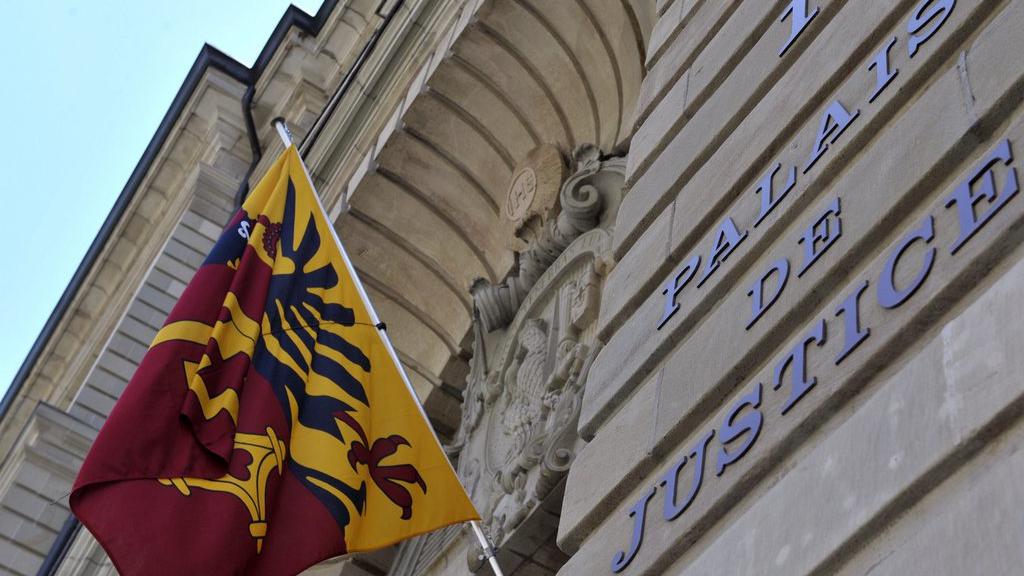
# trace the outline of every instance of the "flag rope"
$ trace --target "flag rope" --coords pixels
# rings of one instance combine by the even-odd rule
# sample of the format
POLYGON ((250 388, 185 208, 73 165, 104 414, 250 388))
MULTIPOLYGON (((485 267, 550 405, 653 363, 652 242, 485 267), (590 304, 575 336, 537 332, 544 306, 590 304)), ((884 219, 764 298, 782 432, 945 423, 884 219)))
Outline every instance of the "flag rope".
MULTIPOLYGON (((386 329, 386 324, 381 321, 360 280, 358 274, 337 234, 328 214, 321 201, 310 173, 300 155, 299 160, 322 215, 327 222, 332 236, 352 277, 356 288, 369 314, 372 324, 379 329, 386 348, 393 362, 397 365, 399 373, 408 391, 414 399, 419 411, 439 448, 444 453, 443 447, 422 405, 391 342, 386 329)), ((469 523, 475 536, 483 551, 483 556, 489 563, 495 576, 504 576, 495 556, 495 550, 477 521, 471 520, 469 523)), ((278 116, 272 122, 286 149, 294 145, 291 133, 284 119, 278 116)), ((445 458, 451 468, 453 475, 457 475, 449 460, 445 458)))

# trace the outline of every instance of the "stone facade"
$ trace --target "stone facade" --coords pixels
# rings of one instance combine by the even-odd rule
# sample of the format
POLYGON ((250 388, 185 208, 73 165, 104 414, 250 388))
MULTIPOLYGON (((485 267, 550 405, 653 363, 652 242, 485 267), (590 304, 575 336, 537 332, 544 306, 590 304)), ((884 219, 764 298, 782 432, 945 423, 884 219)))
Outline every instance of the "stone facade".
POLYGON ((1022 64, 1006 51, 1021 39, 1012 30, 1024 13, 1021 2, 677 2, 666 5, 653 34, 664 43, 652 48, 628 160, 627 187, 614 234, 615 267, 608 273, 598 323, 604 347, 589 372, 579 430, 588 441, 569 472, 557 543, 572 557, 559 574, 634 574, 1017 573, 1021 555, 1008 541, 1003 507, 982 502, 1013 501, 1017 490, 997 480, 994 461, 1012 468, 1020 388, 1004 334, 993 323, 1021 306, 1012 300, 1020 252, 1020 205, 1016 206, 1022 64), (937 527, 955 516, 965 532, 983 531, 992 542, 937 527))
MULTIPOLYGON (((240 188, 257 180, 281 148, 269 120, 284 116, 299 142, 311 134, 305 157, 318 190, 461 477, 506 574, 1019 574, 1021 563, 1022 391, 1018 353, 1024 202, 1018 194, 1024 133, 1023 1, 653 0, 354 0, 328 3, 313 17, 291 9, 252 69, 206 49, 125 194, 125 200, 5 399, 0 432, 0 573, 33 574, 50 556, 54 574, 107 575, 114 570, 92 537, 67 522, 66 495, 83 455, 168 311, 236 205, 240 188)), ((308 571, 323 576, 488 574, 481 550, 466 528, 450 527, 371 555, 331 561, 308 571)))

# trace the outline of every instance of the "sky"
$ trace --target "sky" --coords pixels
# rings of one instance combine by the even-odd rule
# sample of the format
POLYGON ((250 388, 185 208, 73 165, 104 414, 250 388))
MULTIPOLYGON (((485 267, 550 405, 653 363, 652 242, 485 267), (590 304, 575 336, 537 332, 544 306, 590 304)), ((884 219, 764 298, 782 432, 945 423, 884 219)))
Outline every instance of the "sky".
MULTIPOLYGON (((0 0, 5 25, 0 40, 0 72, 5 77, 0 95, 0 201, 4 211, 0 219, 4 271, 0 275, 0 397, 6 391, 170 105, 205 41, 215 46, 250 67, 290 3, 282 0, 45 0, 0 0)), ((292 0, 295 5, 312 15, 319 8, 322 0, 292 0)))

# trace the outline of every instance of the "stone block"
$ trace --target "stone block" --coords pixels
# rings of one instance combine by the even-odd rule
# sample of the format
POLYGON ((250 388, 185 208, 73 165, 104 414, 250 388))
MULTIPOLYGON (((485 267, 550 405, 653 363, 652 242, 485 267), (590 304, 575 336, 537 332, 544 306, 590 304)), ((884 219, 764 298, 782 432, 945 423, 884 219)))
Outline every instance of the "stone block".
POLYGON ((180 282, 176 280, 172 280, 166 291, 172 297, 176 299, 180 298, 184 291, 187 286, 185 283, 180 282))
POLYGON ((700 52, 715 36, 736 7, 740 5, 742 0, 722 0, 717 2, 703 2, 695 8, 695 12, 687 25, 686 33, 678 35, 668 47, 665 53, 654 66, 650 68, 644 79, 636 106, 635 125, 639 126, 663 97, 665 91, 674 85, 700 52))
POLYGON ((38 570, 42 563, 43 557, 4 539, 0 539, 0 556, 3 567, 12 574, 21 575, 35 574, 38 570))
POLYGON ((61 337, 55 341, 51 358, 50 363, 55 364, 62 364, 70 358, 74 357, 81 349, 83 339, 77 334, 67 331, 61 337))
POLYGON ((656 13, 660 16, 664 14, 665 12, 675 0, 657 0, 656 5, 656 13))
POLYGON ((84 405, 94 412, 105 416, 109 415, 116 401, 115 398, 109 396, 101 392, 92 386, 86 385, 81 388, 76 396, 74 403, 84 405))
POLYGON ((204 218, 198 222, 198 225, 193 227, 198 233, 214 242, 215 243, 220 237, 223 231, 223 227, 204 218))
POLYGON ((126 380, 130 380, 137 368, 136 364, 107 350, 103 352, 99 358, 98 363, 104 369, 113 374, 126 380))
POLYGON ((146 324, 131 316, 125 316, 118 326, 118 332, 129 337, 137 342, 150 344, 157 333, 157 329, 151 325, 146 324))
POLYGON ((162 271, 175 280, 182 283, 187 284, 194 275, 196 269, 189 265, 185 264, 166 253, 162 253, 155 262, 155 269, 162 271))
POLYGON ((156 309, 139 299, 134 299, 129 305, 127 314, 146 325, 156 329, 162 326, 167 316, 164 312, 156 309))
POLYGON ((25 459, 20 464, 18 468, 16 481, 21 484, 27 486, 41 486, 46 484, 51 478, 51 472, 43 468, 41 464, 29 459, 25 459))
POLYGON ((81 298, 79 308, 82 312, 90 317, 97 318, 101 315, 105 306, 108 301, 108 296, 99 286, 92 285, 85 288, 84 293, 79 297, 81 298))
POLYGON ((3 506, 15 512, 22 517, 31 518, 35 518, 43 514, 48 504, 48 500, 42 496, 34 492, 19 484, 12 484, 3 496, 3 506))
POLYGON ((648 69, 655 65, 664 52, 667 45, 682 32, 701 0, 677 0, 670 5, 666 9, 658 18, 649 39, 647 49, 647 57, 645 65, 648 69))
POLYGON ((140 363, 149 346, 147 346, 117 330, 114 334, 108 344, 108 348, 116 352, 121 356, 137 364, 140 363))
POLYGON ((834 573, 840 576, 860 575, 869 573, 873 576, 900 576, 908 574, 958 575, 967 574, 984 574, 988 576, 1012 576, 1018 574, 1024 562, 1024 548, 1018 545, 1024 538, 1024 523, 1020 522, 1019 512, 1024 506, 1024 491, 1020 490, 1020 478, 1024 477, 1024 453, 1020 449, 1024 434, 1019 425, 1007 434, 997 447, 952 478, 907 514, 907 518, 885 532, 886 538, 875 545, 869 554, 862 554, 834 573))
MULTIPOLYGON (((687 100, 687 92, 690 68, 681 72, 650 115, 638 121, 638 125, 630 142, 630 151, 627 157, 626 177, 628 182, 630 177, 649 165, 653 155, 662 149, 667 132, 677 130, 689 117, 685 115, 687 100)), ((644 85, 653 80, 645 79, 644 85)))
POLYGON ((86 425, 98 431, 106 420, 103 416, 93 412, 83 405, 77 404, 72 404, 68 410, 69 414, 86 425))
POLYGON ((17 527, 10 537, 10 539, 31 550, 39 554, 44 555, 48 552, 50 546, 56 536, 55 532, 38 523, 26 522, 23 521, 18 523, 17 527))
MULTIPOLYGON (((778 24, 778 6, 772 2, 743 2, 731 10, 725 10, 729 15, 724 24, 688 65, 686 74, 664 95, 639 127, 630 147, 630 168, 627 172, 627 181, 634 183, 650 165, 667 143, 707 102, 711 94, 715 94, 715 109, 736 111, 729 118, 716 117, 707 126, 730 132, 730 125, 742 121, 743 111, 751 107, 797 59, 799 51, 795 48, 784 58, 779 58, 776 48, 784 43, 789 33, 787 27, 778 24), (685 83, 684 89, 680 90, 679 83, 685 83)), ((832 2, 821 4, 822 11, 816 19, 814 28, 808 28, 805 34, 811 34, 825 26, 841 3, 832 2)), ((658 70, 658 77, 674 74, 671 70, 658 70)), ((706 137, 692 144, 705 146, 709 143, 706 137)), ((661 66, 674 66, 667 59, 661 66)))
POLYGON ((664 308, 653 306, 646 300, 642 305, 635 309, 627 321, 620 326, 596 358, 588 376, 582 403, 578 429, 582 438, 593 438, 597 431, 642 380, 654 370, 658 361, 667 351, 659 349, 659 344, 667 346, 662 339, 649 336, 646 332, 655 330, 664 308))
POLYGON ((619 322, 624 311, 633 310, 642 300, 642 294, 635 290, 634 285, 646 279, 648 270, 659 267, 668 257, 673 212, 671 208, 664 211, 644 233, 637 242, 635 250, 631 250, 624 259, 618 262, 610 272, 602 289, 601 307, 598 319, 598 337, 605 340, 613 333, 616 327, 610 325, 612 321, 619 322))
POLYGON ((648 384, 638 389, 638 395, 625 405, 578 454, 568 474, 558 529, 558 544, 563 551, 572 552, 576 551, 584 537, 605 519, 591 513, 599 509, 598 505, 603 499, 616 500, 630 491, 634 485, 642 480, 653 466, 650 448, 656 425, 654 418, 657 412, 658 393, 664 372, 659 370, 649 378, 648 384), (618 474, 609 474, 608 470, 631 470, 627 480, 618 474))
POLYGON ((11 511, 5 508, 0 508, 0 537, 8 539, 13 539, 15 535, 26 520, 15 514, 11 511))
POLYGON ((156 268, 152 268, 148 273, 146 279, 146 283, 162 291, 166 291, 174 279, 168 274, 156 268))
POLYGON ((69 514, 69 507, 68 496, 72 486, 71 479, 51 477, 50 481, 41 486, 40 491, 47 500, 47 508, 34 520, 39 524, 51 527, 57 533, 69 514))
POLYGON ((138 248, 126 242, 116 243, 101 266, 97 268, 97 272, 94 277, 94 285, 107 294, 116 294, 125 277, 124 271, 130 256, 135 254, 138 248))
POLYGON ((172 236, 165 245, 164 252, 185 265, 195 270, 200 266, 205 258, 205 253, 201 253, 195 249, 179 241, 176 237, 172 236))
POLYGON ((136 213, 130 213, 128 217, 127 221, 121 220, 124 222, 122 230, 123 237, 130 242, 138 245, 143 243, 144 239, 148 238, 153 228, 153 223, 136 213))
POLYGON ((172 233, 172 237, 193 249, 203 255, 208 254, 214 245, 213 241, 185 226, 179 224, 172 233))
POLYGON ((153 194, 143 193, 137 197, 135 209, 139 214, 151 222, 155 222, 159 220, 160 216, 166 209, 166 199, 161 193, 153 194))
POLYGON ((178 301, 162 290, 159 289, 149 284, 148 279, 141 287, 136 296, 141 301, 160 311, 164 316, 168 315, 178 301))
POLYGON ((233 213, 220 204, 211 202, 203 198, 198 197, 194 197, 189 206, 189 210, 195 213, 203 219, 213 223, 219 226, 224 226, 229 222, 233 213))

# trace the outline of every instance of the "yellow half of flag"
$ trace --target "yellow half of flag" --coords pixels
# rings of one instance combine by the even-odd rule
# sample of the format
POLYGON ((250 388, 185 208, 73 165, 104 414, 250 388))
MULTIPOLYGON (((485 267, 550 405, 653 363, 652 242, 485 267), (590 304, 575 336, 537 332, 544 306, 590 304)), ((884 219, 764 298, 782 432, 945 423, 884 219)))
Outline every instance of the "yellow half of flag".
POLYGON ((290 145, 242 206, 251 221, 248 243, 273 270, 272 279, 294 277, 297 272, 320 277, 306 284, 290 287, 291 293, 267 304, 270 311, 279 307, 279 326, 271 313, 263 317, 260 333, 268 352, 295 373, 304 374, 305 400, 287 390, 291 431, 287 457, 309 472, 304 479, 348 508, 350 521, 343 531, 348 552, 376 549, 443 526, 479 518, 433 433, 393 351, 377 327, 355 273, 327 219, 296 148, 290 145), (334 398, 353 408, 350 412, 330 414, 331 423, 341 434, 323 428, 324 417, 303 418, 301 407, 315 397, 334 398), (350 487, 366 486, 362 510, 332 479, 350 487), (349 319, 329 313, 335 305, 352 312, 349 319), (282 236, 281 227, 293 227, 293 233, 282 236), (323 276, 336 274, 337 282, 323 276), (318 355, 331 361, 317 362, 318 355))

